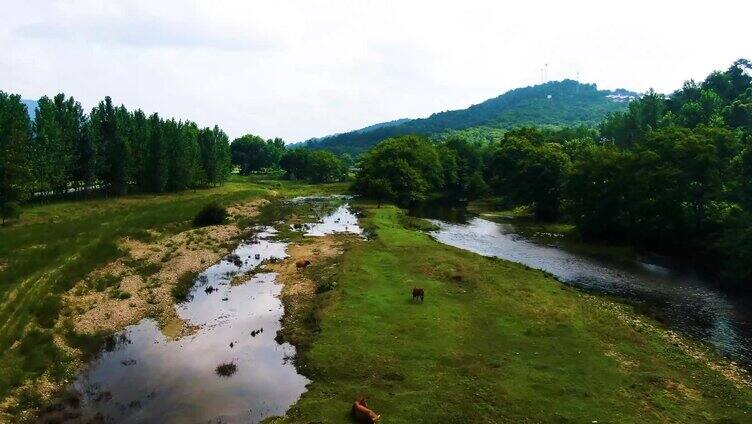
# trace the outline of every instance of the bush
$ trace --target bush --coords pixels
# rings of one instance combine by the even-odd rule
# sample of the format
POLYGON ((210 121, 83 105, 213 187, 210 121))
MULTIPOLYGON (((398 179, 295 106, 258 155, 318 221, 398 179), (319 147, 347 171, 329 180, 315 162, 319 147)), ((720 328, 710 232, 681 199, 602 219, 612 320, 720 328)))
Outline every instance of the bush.
POLYGON ((197 275, 191 272, 184 272, 178 279, 178 280, 171 290, 171 293, 175 301, 179 302, 183 302, 189 300, 191 288, 192 288, 195 282, 197 275))
POLYGON ((14 202, 5 202, 0 205, 0 217, 2 220, 2 224, 5 224, 6 220, 11 219, 15 219, 21 216, 21 208, 18 203, 14 202))
POLYGON ((233 375, 237 370, 237 365, 231 362, 229 363, 225 363, 221 364, 216 367, 215 372, 218 376, 223 377, 229 377, 233 375))
POLYGON ((330 291, 336 288, 337 287, 337 283, 333 281, 325 281, 321 282, 318 282, 316 286, 316 293, 319 294, 330 291))
POLYGON ((210 203, 203 208, 196 216, 194 219, 193 224, 198 227, 223 224, 227 217, 227 212, 225 208, 217 203, 210 203))

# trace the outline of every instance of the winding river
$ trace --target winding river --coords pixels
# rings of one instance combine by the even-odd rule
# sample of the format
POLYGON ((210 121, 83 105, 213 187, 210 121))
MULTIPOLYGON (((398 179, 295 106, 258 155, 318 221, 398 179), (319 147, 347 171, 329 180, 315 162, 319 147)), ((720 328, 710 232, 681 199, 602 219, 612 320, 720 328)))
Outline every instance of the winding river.
POLYGON ((497 257, 549 272, 566 284, 591 292, 613 296, 633 304, 642 311, 664 323, 668 327, 691 337, 708 343, 724 355, 748 368, 752 368, 752 299, 727 294, 710 285, 698 272, 662 261, 642 259, 615 262, 574 252, 561 243, 542 244, 522 235, 524 231, 513 223, 498 223, 478 217, 471 217, 461 222, 449 222, 445 220, 428 219, 440 228, 430 234, 440 242, 487 256, 497 257))

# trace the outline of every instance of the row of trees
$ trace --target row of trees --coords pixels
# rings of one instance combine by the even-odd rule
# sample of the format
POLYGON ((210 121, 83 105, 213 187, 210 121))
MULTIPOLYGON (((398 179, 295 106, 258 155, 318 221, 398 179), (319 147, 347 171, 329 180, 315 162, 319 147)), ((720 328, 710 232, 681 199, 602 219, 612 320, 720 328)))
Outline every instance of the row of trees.
POLYGON ((323 150, 298 149, 288 149, 280 159, 280 168, 285 171, 287 177, 291 179, 304 179, 318 183, 344 181, 347 177, 349 167, 347 161, 331 152, 323 150))
POLYGON ((114 106, 108 96, 86 116, 79 102, 61 93, 51 99, 45 96, 39 100, 34 120, 30 121, 26 107, 18 96, 0 92, 0 204, 18 204, 33 195, 56 195, 100 189, 109 195, 123 195, 130 191, 157 193, 218 184, 226 179, 231 170, 228 136, 218 128, 200 128, 193 122, 161 119, 156 113, 147 117, 141 109, 130 113, 124 106, 114 106))
POLYGON ((324 150, 311 150, 302 148, 292 149, 286 149, 283 141, 278 138, 265 140, 258 136, 249 134, 236 139, 231 143, 232 163, 237 166, 242 175, 279 169, 285 170, 285 176, 290 179, 303 179, 318 183, 342 181, 346 178, 349 164, 349 160, 324 150))
POLYGON ((748 287, 752 276, 752 206, 752 64, 740 59, 724 72, 715 72, 700 83, 690 82, 668 97, 651 92, 630 104, 627 111, 611 115, 596 128, 579 127, 560 129, 521 128, 509 131, 491 142, 471 142, 455 135, 435 144, 422 137, 406 136, 386 140, 364 155, 353 187, 355 191, 381 201, 389 200, 404 204, 418 202, 437 192, 467 201, 487 194, 498 196, 508 206, 529 205, 539 219, 567 219, 576 224, 586 238, 634 244, 657 250, 687 255, 722 273, 725 281, 741 282, 748 287))

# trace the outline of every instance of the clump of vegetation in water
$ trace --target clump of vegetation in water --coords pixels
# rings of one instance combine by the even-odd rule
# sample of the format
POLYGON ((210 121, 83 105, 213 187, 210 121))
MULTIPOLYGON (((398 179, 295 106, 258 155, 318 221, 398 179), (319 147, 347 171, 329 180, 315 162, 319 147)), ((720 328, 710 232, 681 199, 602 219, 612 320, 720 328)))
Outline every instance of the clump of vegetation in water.
POLYGON ((170 291, 174 299, 178 302, 182 302, 187 300, 189 296, 190 291, 193 286, 196 276, 196 274, 192 272, 184 272, 170 291))
POLYGON ((237 364, 230 362, 221 364, 216 367, 215 372, 218 376, 223 377, 229 377, 233 375, 233 374, 237 372, 237 364))
POLYGON ((223 224, 227 218, 227 212, 225 207, 213 202, 204 206, 202 210, 197 214, 193 221, 194 226, 198 227, 223 224))

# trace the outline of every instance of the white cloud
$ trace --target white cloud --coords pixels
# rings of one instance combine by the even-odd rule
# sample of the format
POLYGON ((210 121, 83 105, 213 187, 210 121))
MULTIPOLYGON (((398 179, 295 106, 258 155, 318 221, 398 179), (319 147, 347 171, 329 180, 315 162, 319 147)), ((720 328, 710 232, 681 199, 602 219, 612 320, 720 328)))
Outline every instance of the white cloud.
POLYGON ((295 141, 402 117, 424 116, 436 111, 464 107, 516 87, 540 82, 540 68, 548 62, 550 79, 572 78, 579 72, 581 80, 609 88, 623 87, 640 91, 652 87, 665 93, 679 87, 686 78, 700 79, 714 69, 726 67, 738 57, 752 57, 752 46, 748 42, 748 21, 752 6, 738 1, 672 2, 534 1, 510 3, 494 1, 276 1, 272 2, 228 1, 89 1, 9 2, 2 7, 6 20, 0 31, 0 89, 33 98, 62 91, 75 96, 88 108, 106 95, 128 106, 209 125, 217 123, 233 137, 248 132, 295 141))

